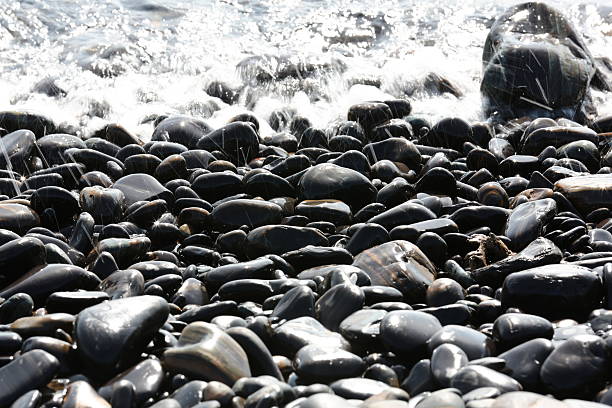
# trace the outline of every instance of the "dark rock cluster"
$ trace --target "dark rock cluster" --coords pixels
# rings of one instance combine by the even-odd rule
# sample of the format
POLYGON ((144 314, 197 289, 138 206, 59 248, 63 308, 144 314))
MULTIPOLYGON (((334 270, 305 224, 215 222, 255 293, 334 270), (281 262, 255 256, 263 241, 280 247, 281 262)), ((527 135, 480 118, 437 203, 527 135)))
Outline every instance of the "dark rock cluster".
MULTIPOLYGON (((0 111, 0 406, 13 408, 90 407, 218 408, 241 407, 487 408, 524 407, 598 408, 612 403, 612 116, 581 124, 563 117, 523 117, 502 123, 470 123, 452 116, 433 123, 412 115, 408 100, 369 101, 350 107, 345 119, 320 130, 296 113, 281 124, 273 113, 269 121, 279 132, 263 138, 257 117, 243 113, 216 130, 199 118, 183 116, 159 117, 150 141, 145 143, 118 125, 109 125, 87 138, 59 132, 53 120, 33 113, 0 111)), ((543 14, 542 5, 517 10, 543 14)), ((511 98, 505 101, 520 110, 525 107, 511 98)), ((504 60, 502 46, 494 57, 504 60)))

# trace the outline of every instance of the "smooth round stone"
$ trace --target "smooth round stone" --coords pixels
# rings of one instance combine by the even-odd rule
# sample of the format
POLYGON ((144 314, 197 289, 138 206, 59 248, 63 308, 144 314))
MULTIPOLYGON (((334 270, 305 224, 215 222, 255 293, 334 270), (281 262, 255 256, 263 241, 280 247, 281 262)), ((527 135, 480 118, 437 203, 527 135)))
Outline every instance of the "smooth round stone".
POLYGON ((274 338, 276 343, 285 351, 286 355, 292 357, 300 349, 305 346, 310 344, 347 350, 350 350, 350 343, 340 335, 325 328, 322 324, 312 317, 305 316, 290 320, 280 325, 274 329, 274 338))
POLYGON ((40 225, 40 219, 37 213, 29 207, 19 204, 5 204, 0 202, 0 228, 6 229, 20 234, 26 233, 29 229, 40 225))
POLYGON ((98 289, 104 292, 112 299, 117 299, 128 298, 143 295, 145 288, 143 275, 139 271, 131 269, 126 270, 119 270, 111 274, 99 284, 98 289))
POLYGON ((190 149, 194 149, 201 138, 212 130, 204 121, 196 118, 185 116, 172 116, 163 120, 156 126, 151 138, 152 141, 168 141, 182 144, 190 149))
POLYGON ((522 390, 522 386, 514 379, 506 375, 485 367, 477 365, 469 365, 462 368, 455 374, 451 380, 451 387, 456 388, 463 394, 467 393, 481 387, 493 387, 499 390, 503 393, 522 390))
POLYGON ((378 224, 389 230, 402 225, 412 224, 429 220, 433 220, 437 218, 435 214, 428 208, 420 204, 409 202, 400 204, 370 218, 367 222, 378 224))
POLYGON ((474 229, 479 228, 485 225, 489 226, 493 232, 499 232, 503 231, 504 226, 507 222, 508 217, 512 213, 505 209, 493 206, 467 206, 458 209, 451 214, 450 219, 455 222, 461 232, 467 232, 474 229))
POLYGON ((380 102, 367 102, 365 103, 355 104, 350 107, 347 114, 348 121, 358 123, 368 135, 375 127, 392 119, 393 115, 388 105, 380 102))
POLYGON ((48 384, 60 369, 60 363, 57 358, 43 350, 32 350, 21 355, 11 362, 0 368, 0 396, 0 405, 7 407, 25 393, 48 384))
POLYGON ((561 264, 559 265, 547 265, 510 274, 504 281, 501 298, 503 307, 515 307, 527 313, 538 315, 550 320, 569 318, 584 320, 592 310, 596 308, 603 295, 602 283, 598 276, 589 269, 575 265, 561 264))
POLYGON ((88 187, 81 190, 79 198, 80 204, 84 211, 88 212, 98 224, 111 224, 121 221, 123 215, 125 198, 123 192, 118 189, 110 188, 105 188, 98 186, 88 187))
POLYGON ((511 313, 506 313, 497 318, 494 322, 492 336, 501 347, 505 349, 509 349, 532 339, 540 338, 551 339, 554 331, 552 323, 541 317, 529 314, 511 313))
POLYGON ((252 259, 267 254, 282 254, 290 251, 297 250, 308 245, 319 246, 328 246, 327 238, 317 229, 306 227, 299 227, 283 225, 269 225, 256 228, 248 233, 246 241, 246 253, 248 257, 252 259))
POLYGON ((29 295, 37 305, 43 305, 50 295, 57 291, 66 291, 82 289, 85 290, 92 290, 96 288, 100 281, 96 275, 77 266, 60 264, 52 264, 46 266, 9 286, 0 292, 0 297, 7 298, 19 293, 25 293, 29 295))
POLYGON ((211 216, 214 224, 226 230, 231 230, 246 225, 251 228, 255 228, 260 226, 280 223, 282 216, 282 208, 276 204, 267 201, 243 199, 229 201, 221 204, 213 209, 211 216))
POLYGON ((323 163, 315 166, 307 170, 299 181, 298 186, 300 200, 334 199, 339 200, 349 205, 353 210, 357 210, 374 201, 376 194, 376 189, 367 178, 360 173, 354 170, 342 167, 329 163, 323 163))
POLYGON ((271 316, 284 320, 289 320, 304 316, 314 317, 315 315, 314 309, 315 305, 315 296, 312 290, 306 286, 298 286, 285 293, 277 305, 275 306, 271 316))
POLYGON ((22 338, 19 334, 9 331, 4 332, 0 332, 0 352, 3 355, 13 355, 16 351, 20 350, 23 342, 22 338))
POLYGON ((124 195, 125 199, 125 203, 128 207, 138 201, 151 201, 159 198, 164 200, 169 204, 173 203, 174 198, 171 192, 167 189, 152 176, 145 174, 133 174, 122 177, 113 184, 112 188, 120 190, 124 195))
POLYGON ((368 144, 364 146, 362 151, 366 156, 371 164, 375 163, 379 160, 389 160, 393 162, 402 163, 411 169, 418 169, 421 164, 421 155, 415 145, 406 139, 401 137, 393 137, 377 142, 368 144))
POLYGON ((570 397, 588 397, 601 388, 609 371, 610 357, 604 340, 597 336, 591 335, 578 335, 565 341, 555 348, 544 362, 540 373, 542 382, 550 392, 557 396, 570 397))
POLYGON ((108 252, 113 258, 119 266, 124 267, 134 263, 145 255, 151 247, 151 242, 149 238, 145 237, 137 237, 135 238, 111 238, 105 239, 99 242, 95 250, 99 255, 103 252, 108 252))
POLYGON ((562 194, 580 211, 585 215, 596 209, 609 206, 609 203, 612 198, 612 175, 608 174, 597 174, 593 175, 570 177, 559 180, 555 183, 554 190, 562 194))
POLYGON ((389 385, 379 381, 365 378, 346 378, 333 382, 330 386, 335 394, 346 399, 351 399, 364 400, 389 389, 389 385))
POLYGON ((463 350, 471 361, 472 360, 491 356, 493 353, 493 343, 489 337, 478 331, 467 327, 456 325, 447 325, 440 329, 429 338, 428 343, 429 350, 432 351, 442 344, 454 344, 463 350))
POLYGON ((556 215, 557 211, 557 206, 555 200, 548 198, 527 202, 520 205, 514 209, 508 218, 504 233, 511 241, 511 247, 516 251, 524 248, 537 238, 542 235, 544 225, 556 215))
POLYGON ((578 140, 562 146, 557 150, 557 159, 568 158, 578 160, 586 166, 591 173, 596 173, 600 166, 600 155, 597 146, 592 142, 585 140, 578 140))
POLYGON ((390 241, 390 237, 389 234, 385 228, 377 224, 371 223, 365 223, 360 226, 351 236, 345 247, 352 255, 356 255, 365 250, 384 243, 390 241))
POLYGON ((521 142, 522 146, 522 153, 530 155, 538 155, 542 150, 548 146, 552 146, 557 148, 577 140, 586 140, 597 144, 597 134, 591 129, 584 127, 575 127, 551 126, 549 127, 539 128, 528 134, 526 133, 521 142))
POLYGON ((318 346, 319 345, 307 345, 298 351, 293 361, 293 366, 300 379, 317 382, 331 382, 343 378, 360 376, 366 366, 362 359, 358 356, 345 350, 318 346))
POLYGON ((457 188, 455 177, 453 175, 449 170, 440 167, 436 167, 427 171, 417 182, 415 186, 416 191, 431 194, 437 194, 449 196, 455 196, 457 188))
POLYGON ((33 299, 28 295, 21 292, 10 297, 0 304, 0 323, 5 324, 9 324, 20 318, 32 315, 34 304, 33 299))
POLYGON ((435 348, 432 353, 431 360, 431 370, 434 377, 439 384, 443 387, 449 387, 452 377, 463 367, 467 365, 468 361, 468 357, 462 349, 452 344, 446 343, 435 348))
POLYGON ((0 145, 0 168, 7 168, 9 164, 18 171, 25 168, 25 162, 31 155, 34 148, 36 139, 34 133, 29 130, 17 130, 2 137, 2 142, 0 145))
POLYGON ((164 364, 170 371, 184 373, 191 378, 209 381, 218 381, 231 386, 240 378, 251 376, 247 355, 237 342, 215 325, 202 322, 196 322, 188 325, 183 329, 177 346, 166 350, 163 356, 164 364))
POLYGON ((296 197, 295 188, 285 179, 275 174, 259 173, 246 179, 245 188, 246 193, 255 196, 259 196, 268 199, 279 197, 296 197))
POLYGON ((427 142, 432 146, 449 148, 461 151, 463 146, 463 143, 471 140, 472 131, 470 125, 462 119, 458 118, 444 118, 434 125, 426 136, 427 142))
POLYGON ((74 215, 80 212, 80 207, 77 197, 69 191, 63 188, 54 186, 48 186, 37 189, 30 198, 31 205, 33 210, 40 214, 46 209, 50 208, 54 210, 57 216, 61 218, 58 222, 59 222, 61 226, 71 222, 74 215))
POLYGON ((83 149, 87 147, 84 141, 79 137, 67 134, 63 134, 49 134, 38 139, 36 143, 42 155, 49 165, 60 164, 65 163, 64 153, 67 149, 74 148, 83 149))
MULTIPOLYGON (((24 237, 11 240, 0 246, 0 269, 3 276, 2 281, 6 284, 14 281, 22 276, 32 268, 36 266, 45 264, 47 255, 45 245, 40 239, 32 237, 24 237)), ((5 294, 5 298, 10 295, 5 294)))
POLYGON ((427 343, 430 338, 442 328, 438 319, 431 315, 423 312, 405 310, 407 311, 394 311, 390 312, 384 317, 380 323, 380 338, 382 342, 388 350, 398 355, 407 356, 413 359, 425 355, 427 348, 427 343))
POLYGON ((197 142, 197 148, 211 152, 219 149, 229 157, 233 163, 238 164, 247 163, 255 157, 259 150, 259 139, 254 127, 250 124, 246 122, 232 122, 207 134, 197 142))
POLYGON ((364 251, 354 258, 353 266, 360 268, 371 278, 371 285, 390 286, 402 292, 405 301, 409 303, 417 303, 424 300, 427 288, 434 280, 436 276, 436 270, 434 266, 421 251, 417 246, 407 241, 397 240, 382 244, 364 251))
POLYGON ((306 216, 312 221, 325 221, 330 222, 337 226, 350 224, 352 216, 350 207, 341 201, 337 200, 304 200, 295 207, 295 214, 306 216))
POLYGON ((98 408, 110 408, 111 406, 107 401, 102 398, 88 382, 84 381, 74 381, 67 386, 66 393, 63 399, 62 407, 71 408, 79 408, 85 405, 98 408))
POLYGON ((442 265, 447 257, 447 249, 448 247, 445 241, 437 234, 433 232, 425 232, 420 235, 416 242, 417 247, 436 265, 442 265))
POLYGON ((88 365, 88 369, 97 374, 103 372, 117 372, 138 358, 139 354, 165 322, 168 316, 168 304, 163 298, 152 296, 135 297, 108 301, 88 308, 79 313, 75 322, 74 335, 78 353, 82 362, 88 365))
POLYGON ((387 314, 387 310, 377 309, 363 309, 355 312, 346 317, 339 325, 339 330, 343 337, 352 342, 363 345, 368 345, 373 343, 379 338, 380 330, 380 323, 387 314))
POLYGON ((200 175, 196 177, 191 186, 194 191, 203 199, 209 202, 214 203, 219 200, 242 193, 244 189, 242 178, 238 175, 229 171, 223 171, 225 172, 209 173, 200 175))
POLYGON ((499 355, 499 358, 503 359, 506 363, 506 367, 510 370, 509 375, 520 383, 525 389, 532 390, 536 390, 541 389, 540 371, 542 364, 554 349, 553 343, 549 340, 540 338, 527 341, 499 355))
POLYGON ((463 300, 465 296, 464 291, 460 284, 453 280, 448 278, 438 278, 427 288, 426 297, 428 305, 436 307, 454 303, 459 300, 463 300))
POLYGON ((362 290, 357 286, 349 283, 345 283, 334 286, 322 295, 315 304, 315 316, 325 327, 333 331, 338 331, 340 323, 348 316, 354 312, 362 308, 365 300, 365 296, 362 290))
POLYGON ((509 203, 509 199, 508 195, 504 189, 498 183, 494 182, 489 182, 491 183, 486 183, 481 186, 478 191, 478 202, 484 205, 500 207, 504 208, 508 208, 509 203))

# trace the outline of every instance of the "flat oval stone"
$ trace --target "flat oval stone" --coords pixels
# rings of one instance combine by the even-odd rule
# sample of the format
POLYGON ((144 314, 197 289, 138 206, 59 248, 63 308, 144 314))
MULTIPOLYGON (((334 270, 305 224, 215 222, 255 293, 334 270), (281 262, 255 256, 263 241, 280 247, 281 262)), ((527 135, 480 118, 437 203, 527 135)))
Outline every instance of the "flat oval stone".
POLYGON ((446 325, 430 337, 428 341, 428 349, 433 352, 436 348, 443 344, 454 344, 463 350, 471 361, 477 359, 491 356, 493 353, 493 343, 488 336, 476 330, 467 327, 456 325, 446 325))
POLYGON ((365 364, 359 356, 345 350, 326 347, 322 347, 317 345, 307 345, 299 350, 293 361, 293 366, 300 379, 317 382, 331 382, 343 378, 359 376, 364 370, 365 364))
POLYGON ((555 200, 548 198, 539 200, 528 202, 522 204, 515 208, 508 218, 504 233, 511 241, 510 247, 515 250, 520 250, 524 248, 541 235, 545 224, 553 218, 557 212, 557 206, 555 200))
POLYGON ((267 201, 246 199, 238 199, 225 202, 214 208, 211 215, 214 224, 226 230, 232 230, 240 227, 246 225, 251 228, 255 228, 260 226, 280 223, 282 216, 282 208, 276 204, 267 201))
POLYGON ((529 314, 513 313, 505 313, 496 319, 493 325, 493 330, 492 334, 497 343, 505 349, 509 349, 532 339, 540 338, 551 339, 553 335, 554 331, 552 323, 541 317, 529 314))
POLYGON ((591 129, 584 127, 574 127, 552 126, 537 129, 525 136, 521 142, 522 146, 522 153, 527 154, 538 155, 542 150, 548 146, 552 146, 556 148, 560 147, 568 143, 579 140, 586 140, 597 144, 597 134, 591 129))
POLYGON ((251 373, 247 357, 244 351, 237 342, 215 325, 201 322, 195 322, 186 326, 181 333, 178 345, 165 351, 163 357, 164 363, 170 371, 185 373, 191 378, 200 379, 208 381, 219 381, 231 386, 239 379, 245 377, 250 377, 251 373))
POLYGON ((60 363, 54 356, 42 350, 33 350, 23 354, 8 364, 0 368, 0 396, 0 405, 7 407, 25 393, 43 386, 50 382, 60 368, 60 363))
POLYGON ((370 277, 372 285, 391 286, 402 292, 405 301, 409 303, 424 302, 427 288, 436 279, 436 270, 434 266, 417 246, 407 241, 397 240, 379 245, 362 252, 355 257, 352 265, 361 269, 370 277))
POLYGON ((352 216, 350 207, 341 201, 337 200, 304 200, 295 207, 295 214, 306 216, 312 221, 325 221, 330 222, 337 226, 350 224, 352 216))
POLYGON ((332 347, 346 350, 350 350, 350 344, 340 334, 330 331, 314 318, 305 316, 285 322, 274 329, 274 340, 283 350, 288 356, 292 357, 300 349, 305 346, 310 344, 317 345, 324 347, 332 347))
POLYGON ((612 175, 608 174, 594 174, 594 175, 570 177, 561 179, 555 183, 554 190, 562 194, 580 211, 585 215, 594 210, 603 207, 608 207, 612 196, 612 175))
POLYGON ((147 174, 138 173, 140 174, 132 174, 122 177, 113 184, 112 188, 120 190, 124 194, 125 200, 125 204, 128 206, 138 201, 151 201, 159 198, 165 200, 167 203, 172 204, 174 200, 173 194, 153 177, 147 174))
POLYGON ((569 318, 584 320, 592 310, 596 308, 603 295, 603 288, 600 278, 588 268, 565 264, 547 265, 510 274, 504 281, 501 299, 503 307, 516 307, 525 312, 544 317, 550 320, 569 318))
POLYGON ((151 240, 146 237, 138 237, 134 238, 108 238, 100 241, 95 249, 96 253, 100 254, 107 251, 115 260, 119 266, 124 267, 133 263, 143 257, 148 251, 151 245, 151 240))
POLYGON ((57 291, 88 290, 92 290, 96 288, 100 282, 99 278, 93 273, 79 267, 73 265, 57 264, 51 264, 22 279, 0 292, 0 297, 8 298, 18 293, 25 293, 31 296, 36 305, 43 305, 49 296, 57 291))
POLYGON ((327 238, 317 229, 306 227, 299 227, 284 225, 269 225, 256 228, 248 233, 246 243, 246 252, 248 257, 252 259, 267 254, 280 254, 299 249, 308 245, 321 246, 328 246, 327 238))
POLYGON ((137 359, 140 353, 166 321, 168 314, 168 304, 164 299, 154 296, 140 296, 130 298, 113 300, 90 307, 79 313, 75 322, 74 335, 78 353, 83 363, 87 364, 90 370, 106 372, 116 372, 137 359))
POLYGON ((298 286, 285 293, 277 305, 275 306, 271 316, 284 320, 289 320, 304 316, 314 317, 315 315, 314 309, 315 303, 315 297, 313 292, 308 286, 298 286))
POLYGON ((323 163, 315 166, 307 170, 301 178, 298 184, 299 196, 300 200, 337 199, 347 204, 355 211, 372 202, 376 196, 376 189, 367 178, 357 171, 329 163, 323 163))
POLYGON ((378 214, 369 219, 368 222, 378 224, 389 230, 402 225, 419 223, 424 221, 433 220, 437 218, 435 214, 425 206, 416 203, 406 202, 389 209, 380 214, 378 214))
POLYGON ((418 169, 421 163, 421 155, 414 144, 405 138, 401 137, 392 137, 378 142, 367 144, 362 151, 367 157, 369 161, 373 164, 380 160, 388 160, 395 162, 403 163, 411 169, 418 169))
POLYGON ((373 343, 379 338, 380 332, 380 323, 387 314, 387 310, 377 309, 363 309, 355 312, 345 318, 339 325, 339 329, 342 336, 352 342, 362 345, 369 345, 373 343))
POLYGON ((502 393, 522 390, 522 386, 514 379, 506 375, 485 367, 477 365, 469 365, 460 369, 453 377, 451 381, 451 387, 456 388, 465 394, 478 388, 485 387, 493 387, 501 391, 502 393))
POLYGON ((0 203, 0 228, 12 231, 21 235, 26 233, 30 229, 40 225, 40 219, 38 214, 33 210, 31 208, 21 204, 5 203, 0 203))
POLYGON ((610 358, 604 340, 597 336, 591 335, 579 335, 566 340, 554 349, 543 364, 540 375, 542 381, 548 390, 558 396, 571 397, 588 397, 601 388, 609 371, 610 358))
MULTIPOLYGON (((224 331, 237 342, 247 354, 248 360, 252 375, 268 375, 282 381, 283 377, 268 348, 261 338, 253 331, 245 327, 230 327, 224 331)), ((219 319, 217 318, 215 322, 219 319)))
POLYGON ((388 313, 382 320, 380 324, 380 337, 383 343, 388 350, 396 354, 412 358, 416 358, 426 353, 428 339, 442 328, 437 318, 429 314, 417 311, 407 311, 393 311, 388 313))
POLYGON ((389 389, 390 386, 382 382, 366 378, 346 378, 333 382, 330 386, 335 394, 346 399, 353 399, 364 400, 389 389))

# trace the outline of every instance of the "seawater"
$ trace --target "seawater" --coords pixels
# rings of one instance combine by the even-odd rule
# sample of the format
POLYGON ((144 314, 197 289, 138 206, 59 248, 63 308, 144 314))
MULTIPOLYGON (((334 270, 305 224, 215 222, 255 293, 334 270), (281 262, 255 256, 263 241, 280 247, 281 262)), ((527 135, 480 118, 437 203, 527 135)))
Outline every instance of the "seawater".
MULTIPOLYGON (((0 0, 0 109, 27 109, 47 114, 57 122, 72 125, 86 136, 110 121, 119 123, 146 140, 152 132, 151 118, 160 114, 185 114, 203 117, 214 127, 236 114, 250 109, 264 122, 276 108, 293 108, 321 129, 344 117, 349 106, 360 101, 406 96, 413 103, 413 112, 433 122, 445 116, 458 116, 470 121, 483 120, 479 90, 482 48, 489 29, 495 18, 517 1, 461 0, 252 0, 0 0), (279 60, 333 62, 344 69, 324 71, 305 79, 290 78, 258 85, 249 74, 248 58, 261 60, 272 69, 279 60), (251 98, 229 106, 205 93, 207 84, 218 79, 238 88, 248 84, 251 98), (423 89, 423 80, 430 71, 442 76, 456 85, 463 94, 460 98, 423 89), (59 98, 31 92, 33 85, 45 78, 53 78, 68 95, 59 98)), ((612 0, 575 1, 564 0, 548 2, 563 11, 583 36, 592 54, 597 58, 612 58, 612 0)), ((594 98, 601 114, 612 113, 612 95, 595 92, 594 98)), ((263 124, 262 133, 271 133, 271 129, 263 124)))

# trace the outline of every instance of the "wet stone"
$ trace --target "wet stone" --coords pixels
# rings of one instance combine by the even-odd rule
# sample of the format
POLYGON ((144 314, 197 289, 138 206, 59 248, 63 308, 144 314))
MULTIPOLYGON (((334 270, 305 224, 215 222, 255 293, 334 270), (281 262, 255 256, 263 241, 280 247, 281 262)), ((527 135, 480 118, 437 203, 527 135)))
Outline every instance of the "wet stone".
POLYGON ((215 325, 201 322, 194 322, 183 329, 177 346, 165 351, 163 361, 170 371, 184 373, 190 377, 210 381, 219 381, 231 386, 239 379, 243 377, 249 377, 251 373, 247 357, 244 351, 239 344, 215 325))
POLYGON ((258 200, 239 199, 226 202, 214 208, 211 215, 213 223, 226 230, 234 229, 244 225, 253 228, 265 225, 276 224, 280 222, 282 215, 282 209, 277 205, 269 202, 258 200))
POLYGON ((27 392, 36 389, 45 385, 53 378, 60 368, 60 363, 54 356, 42 350, 33 350, 23 354, 10 363, 0 368, 0 381, 3 385, 0 392, 0 405, 5 406, 9 406, 22 395, 27 392))
POLYGON ((359 376, 364 371, 364 363, 360 357, 345 350, 322 347, 315 345, 307 345, 299 350, 293 361, 293 366, 300 379, 318 382, 330 382, 342 378, 359 376))
POLYGON ((427 288, 434 280, 436 276, 436 271, 434 266, 420 250, 415 245, 405 241, 398 240, 389 242, 369 249, 362 252, 354 258, 353 265, 363 270, 370 278, 373 285, 391 286, 399 290, 404 295, 404 299, 410 303, 424 301, 427 288))
POLYGON ((82 362, 88 364, 95 375, 101 372, 117 373, 120 369, 125 368, 139 356, 138 352, 151 341, 155 333, 165 322, 168 315, 168 305, 162 298, 149 296, 139 296, 130 298, 109 301, 88 308, 79 313, 75 322, 74 335, 79 356, 82 362))

